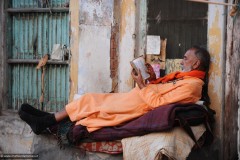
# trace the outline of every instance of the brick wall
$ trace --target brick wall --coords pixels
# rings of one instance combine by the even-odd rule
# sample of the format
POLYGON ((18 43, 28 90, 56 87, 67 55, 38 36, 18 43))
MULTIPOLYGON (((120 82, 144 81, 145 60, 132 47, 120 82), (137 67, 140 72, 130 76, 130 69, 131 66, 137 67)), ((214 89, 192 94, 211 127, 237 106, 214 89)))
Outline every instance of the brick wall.
POLYGON ((118 26, 112 26, 111 31, 111 37, 110 42, 111 40, 110 49, 110 70, 111 72, 110 77, 111 77, 113 81, 112 82, 112 92, 117 92, 118 78, 118 66, 119 62, 118 57, 119 59, 118 52, 118 26))

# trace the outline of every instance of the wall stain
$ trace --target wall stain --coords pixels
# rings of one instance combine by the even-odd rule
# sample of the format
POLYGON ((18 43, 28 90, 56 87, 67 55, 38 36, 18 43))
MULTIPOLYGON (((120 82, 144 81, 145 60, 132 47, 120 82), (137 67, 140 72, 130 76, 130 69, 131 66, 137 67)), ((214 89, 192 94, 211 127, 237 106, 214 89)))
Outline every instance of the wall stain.
POLYGON ((128 23, 128 18, 130 18, 133 13, 134 15, 135 11, 135 5, 133 0, 123 0, 121 6, 121 18, 122 18, 120 30, 120 43, 122 39, 122 37, 126 34, 126 30, 128 23))
MULTIPOLYGON (((211 101, 211 108, 213 108, 216 112, 216 119, 217 121, 220 120, 221 107, 222 97, 222 77, 221 56, 222 40, 222 36, 221 29, 219 25, 219 19, 220 13, 219 15, 219 10, 217 10, 216 13, 214 20, 212 24, 211 28, 209 28, 209 51, 211 55, 211 64, 209 72, 210 73, 209 82, 209 94, 211 101)), ((220 126, 220 122, 216 124, 220 126)), ((218 130, 216 133, 219 134, 218 130)), ((217 127, 216 125, 216 128, 219 128, 219 126, 217 127)))
POLYGON ((89 51, 86 55, 86 57, 88 60, 91 56, 91 53, 89 51))
POLYGON ((132 76, 130 76, 128 80, 125 81, 125 84, 131 88, 134 87, 134 83, 135 83, 133 80, 132 76))
POLYGON ((79 11, 78 13, 79 7, 79 1, 77 0, 72 0, 70 3, 70 11, 71 35, 71 39, 70 43, 71 49, 71 53, 72 55, 70 65, 70 86, 69 101, 70 103, 73 99, 75 93, 76 94, 78 91, 77 85, 75 84, 78 84, 78 68, 79 50, 79 26, 79 11))

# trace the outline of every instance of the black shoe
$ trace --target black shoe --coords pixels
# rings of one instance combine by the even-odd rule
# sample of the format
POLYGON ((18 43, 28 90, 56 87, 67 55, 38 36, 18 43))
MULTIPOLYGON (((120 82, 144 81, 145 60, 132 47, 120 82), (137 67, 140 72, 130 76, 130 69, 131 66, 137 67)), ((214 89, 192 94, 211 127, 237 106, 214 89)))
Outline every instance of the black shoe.
POLYGON ((31 128, 34 133, 38 135, 42 133, 45 129, 51 126, 52 126, 58 122, 56 120, 54 114, 51 114, 40 117, 35 116, 27 113, 21 110, 20 109, 18 113, 20 117, 20 118, 28 124, 31 128))
POLYGON ((22 104, 19 110, 19 111, 23 111, 29 114, 40 117, 48 115, 50 115, 50 113, 39 110, 30 105, 26 103, 25 103, 23 104, 22 104))

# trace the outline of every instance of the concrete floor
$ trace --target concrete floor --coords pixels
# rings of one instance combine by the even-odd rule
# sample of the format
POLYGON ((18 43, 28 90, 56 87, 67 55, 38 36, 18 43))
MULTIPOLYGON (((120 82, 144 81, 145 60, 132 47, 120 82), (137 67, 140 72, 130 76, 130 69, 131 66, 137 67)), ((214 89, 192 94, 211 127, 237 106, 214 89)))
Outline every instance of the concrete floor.
POLYGON ((78 159, 85 160, 122 160, 122 154, 116 155, 111 155, 102 153, 86 152, 80 150, 80 149, 67 146, 62 150, 57 144, 57 140, 53 136, 49 135, 35 135, 31 130, 29 126, 18 117, 17 112, 10 111, 4 110, 0 118, 0 154, 35 154, 39 156, 38 159, 41 160, 56 160, 54 159, 63 160, 80 160, 78 159))

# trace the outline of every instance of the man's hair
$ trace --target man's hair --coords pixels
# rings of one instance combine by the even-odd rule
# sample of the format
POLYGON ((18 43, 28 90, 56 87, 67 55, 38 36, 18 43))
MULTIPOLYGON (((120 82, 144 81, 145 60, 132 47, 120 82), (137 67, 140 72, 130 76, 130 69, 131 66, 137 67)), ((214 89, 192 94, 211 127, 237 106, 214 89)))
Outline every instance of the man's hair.
POLYGON ((207 106, 211 104, 210 99, 208 93, 208 74, 210 63, 210 55, 208 51, 206 49, 199 46, 194 46, 191 48, 195 49, 195 54, 200 61, 200 63, 199 70, 204 71, 206 72, 205 79, 204 77, 204 82, 205 82, 202 89, 202 95, 201 100, 205 101, 205 102, 207 106))
POLYGON ((195 53, 196 57, 200 60, 200 63, 199 70, 206 71, 210 70, 209 69, 210 61, 210 55, 208 51, 206 49, 199 46, 196 46, 196 45, 191 48, 195 49, 195 53))

